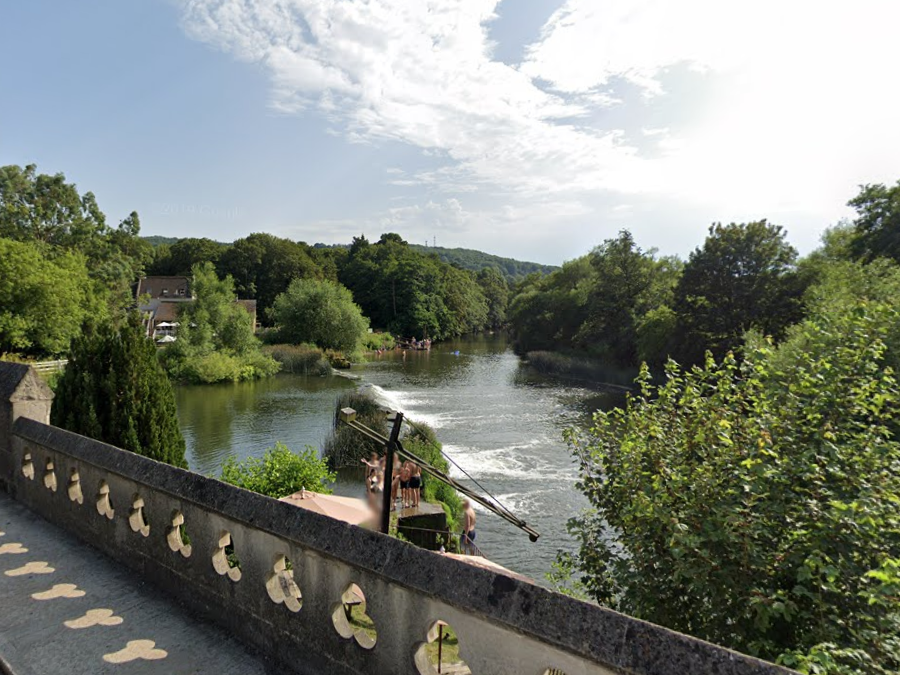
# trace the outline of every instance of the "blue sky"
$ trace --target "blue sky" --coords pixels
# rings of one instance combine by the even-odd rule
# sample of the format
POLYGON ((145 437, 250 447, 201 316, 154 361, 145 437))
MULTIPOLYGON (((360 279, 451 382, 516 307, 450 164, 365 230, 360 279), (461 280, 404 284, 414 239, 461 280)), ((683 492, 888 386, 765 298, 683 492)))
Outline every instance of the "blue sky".
POLYGON ((552 264, 580 255, 624 227, 632 230, 643 247, 684 255, 701 243, 710 222, 767 218, 786 227, 791 241, 805 253, 815 246, 822 229, 851 214, 845 205, 860 183, 900 180, 900 95, 893 85, 900 44, 893 34, 900 12, 890 0, 724 3, 711 0, 547 0, 189 0, 95 0, 83 3, 33 0, 0 4, 0 164, 36 163, 42 172, 63 172, 83 190, 92 190, 112 222, 137 209, 145 235, 205 236, 227 241, 260 230, 309 242, 346 242, 354 235, 397 231, 410 241, 469 247, 552 264))

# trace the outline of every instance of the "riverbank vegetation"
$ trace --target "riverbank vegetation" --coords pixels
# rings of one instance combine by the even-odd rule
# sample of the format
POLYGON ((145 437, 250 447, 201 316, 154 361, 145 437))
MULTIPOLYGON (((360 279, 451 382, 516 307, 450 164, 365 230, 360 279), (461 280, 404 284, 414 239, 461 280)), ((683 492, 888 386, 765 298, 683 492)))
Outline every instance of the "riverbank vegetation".
POLYGON ((280 366, 275 360, 261 351, 261 342, 255 337, 252 318, 242 306, 237 304, 231 277, 219 279, 211 263, 194 265, 192 287, 193 301, 179 304, 179 326, 178 339, 160 350, 160 359, 171 377, 177 381, 200 383, 249 380, 268 376, 278 372, 280 366))
POLYGON ((369 323, 348 289, 333 281, 313 279, 294 279, 285 292, 278 295, 268 312, 276 327, 275 332, 279 342, 296 344, 305 343, 313 344, 321 348, 343 352, 350 358, 359 352, 369 327, 369 323))
MULTIPOLYGON (((688 332, 711 348, 700 363, 688 368, 669 360, 663 377, 654 382, 646 365, 624 409, 596 413, 591 431, 569 435, 581 472, 579 484, 592 508, 569 523, 579 551, 559 566, 576 572, 579 589, 609 607, 809 673, 852 675, 896 673, 900 668, 900 426, 900 389, 895 375, 900 362, 900 248, 891 249, 889 233, 900 233, 900 184, 893 188, 869 185, 852 203, 860 213, 856 221, 827 231, 821 248, 794 266, 779 246, 769 246, 768 268, 749 268, 760 284, 743 283, 774 316, 738 334, 727 302, 718 318, 709 306, 688 327, 713 326, 715 330, 688 332), (884 244, 878 256, 872 241, 884 244)), ((718 273, 692 279, 690 287, 710 294, 718 273)), ((683 293, 693 307, 703 308, 702 296, 683 293)))
POLYGON ((314 376, 325 376, 330 374, 332 370, 331 364, 323 351, 314 345, 304 344, 273 344, 263 346, 262 352, 281 364, 281 372, 314 376))

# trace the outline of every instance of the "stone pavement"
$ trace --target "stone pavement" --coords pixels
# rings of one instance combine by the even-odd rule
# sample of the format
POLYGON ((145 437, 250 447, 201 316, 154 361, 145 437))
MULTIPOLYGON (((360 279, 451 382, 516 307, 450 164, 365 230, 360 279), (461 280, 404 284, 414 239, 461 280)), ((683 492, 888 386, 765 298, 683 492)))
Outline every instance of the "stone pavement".
POLYGON ((261 675, 268 672, 262 659, 250 653, 229 634, 190 615, 187 611, 142 582, 107 557, 51 525, 0 490, 0 673, 16 675, 94 675, 112 673, 127 675, 163 674, 184 675, 211 673, 218 675, 261 675))

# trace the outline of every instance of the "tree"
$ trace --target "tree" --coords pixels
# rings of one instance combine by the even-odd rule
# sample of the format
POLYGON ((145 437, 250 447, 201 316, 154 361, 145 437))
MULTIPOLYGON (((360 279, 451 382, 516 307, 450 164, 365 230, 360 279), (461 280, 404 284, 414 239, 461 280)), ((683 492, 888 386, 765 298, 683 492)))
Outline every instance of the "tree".
POLYGON ((477 281, 485 298, 487 305, 486 327, 499 328, 505 325, 507 320, 507 311, 509 300, 509 287, 503 276, 496 268, 488 267, 478 272, 477 281))
POLYGON ((221 277, 231 276, 234 280, 234 286, 240 298, 256 298, 261 318, 268 318, 268 309, 279 294, 284 292, 292 280, 299 278, 323 278, 322 271, 310 256, 306 245, 264 233, 254 233, 242 239, 237 240, 222 254, 216 267, 221 277))
POLYGON ((79 334, 82 325, 87 319, 102 320, 108 316, 107 290, 90 278, 84 257, 73 251, 54 251, 51 247, 33 242, 21 242, 0 238, 0 352, 16 352, 31 356, 58 356, 67 350, 72 339, 79 334))
POLYGON ((148 270, 148 274, 168 276, 179 275, 190 275, 195 264, 209 262, 215 265, 226 248, 224 244, 205 238, 183 238, 170 245, 158 248, 156 257, 148 270))
POLYGON ((38 173, 34 164, 23 168, 13 165, 0 167, 0 236, 22 242, 36 242, 57 249, 79 252, 92 262, 89 271, 92 277, 101 282, 113 293, 108 297, 116 309, 122 309, 131 302, 130 287, 152 255, 152 246, 138 237, 140 225, 137 213, 133 212, 114 229, 107 225, 105 216, 99 208, 94 194, 90 192, 80 195, 75 185, 68 183, 61 172, 52 176, 38 173))
POLYGON ((261 353, 259 340, 255 337, 252 317, 236 300, 233 281, 230 276, 220 280, 210 262, 194 265, 192 287, 193 301, 180 303, 178 339, 162 351, 161 358, 169 374, 175 379, 198 382, 239 381, 268 376, 278 371, 279 365, 271 358, 261 353))
POLYGON ((333 491, 327 486, 335 481, 337 475, 328 470, 325 460, 320 459, 315 449, 308 446, 299 454, 294 453, 286 446, 279 442, 273 447, 266 450, 262 458, 251 457, 238 461, 235 456, 229 456, 223 465, 221 477, 222 481, 242 488, 278 499, 295 493, 303 489, 314 491, 324 494, 329 494, 333 491))
POLYGON ((803 278, 795 272, 796 250, 786 242, 784 229, 763 220, 744 224, 712 225, 703 245, 691 254, 675 290, 674 308, 678 318, 676 356, 680 361, 690 364, 702 361, 704 351, 709 348, 717 358, 740 345, 746 332, 753 328, 778 339, 783 337, 785 329, 802 318, 803 278))
POLYGON ((285 292, 277 296, 269 312, 270 318, 277 324, 279 340, 296 344, 311 343, 325 349, 334 349, 349 354, 357 350, 368 329, 368 320, 363 316, 359 306, 354 303, 352 294, 343 286, 334 282, 309 279, 295 279, 285 292))
POLYGON ((887 257, 900 262, 900 181, 892 187, 888 187, 883 184, 873 184, 862 186, 859 194, 847 204, 856 209, 858 216, 853 222, 856 236, 851 245, 851 250, 857 257, 867 262, 879 257, 887 257))
POLYGON ((620 611, 807 672, 862 675, 895 673, 900 667, 900 615, 896 598, 900 583, 900 446, 895 435, 900 409, 900 394, 893 370, 885 366, 886 338, 900 316, 887 304, 858 302, 846 311, 807 319, 774 354, 767 342, 747 345, 740 366, 732 354, 685 372, 670 361, 665 383, 655 388, 645 368, 638 382, 640 390, 623 409, 596 413, 589 433, 569 436, 580 465, 580 486, 592 508, 569 524, 580 544, 577 560, 585 589, 598 601, 620 611))
POLYGON ((156 346, 146 336, 139 317, 132 314, 119 329, 108 323, 91 325, 83 334, 72 341, 68 364, 58 385, 50 419, 54 425, 178 467, 188 468, 184 457, 185 443, 178 424, 174 393, 168 378, 157 359, 156 346))

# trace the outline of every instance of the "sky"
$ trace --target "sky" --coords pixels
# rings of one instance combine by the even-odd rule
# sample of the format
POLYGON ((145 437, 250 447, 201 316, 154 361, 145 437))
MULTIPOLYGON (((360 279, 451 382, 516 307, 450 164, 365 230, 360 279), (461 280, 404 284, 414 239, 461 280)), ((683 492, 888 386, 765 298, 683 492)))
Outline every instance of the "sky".
POLYGON ((465 247, 554 265, 581 255, 622 229, 630 229, 641 247, 684 256, 702 243, 710 223, 767 219, 784 227, 801 254, 814 249, 823 230, 854 214, 845 204, 866 183, 895 183, 900 177, 900 90, 895 83, 900 54, 900 4, 890 0, 678 0, 90 0, 32 0, 0 3, 0 165, 36 163, 42 173, 62 172, 83 191, 91 190, 113 224, 137 209, 144 234, 207 237, 227 242, 259 230, 310 243, 346 243, 354 236, 397 232, 411 242, 465 247))

